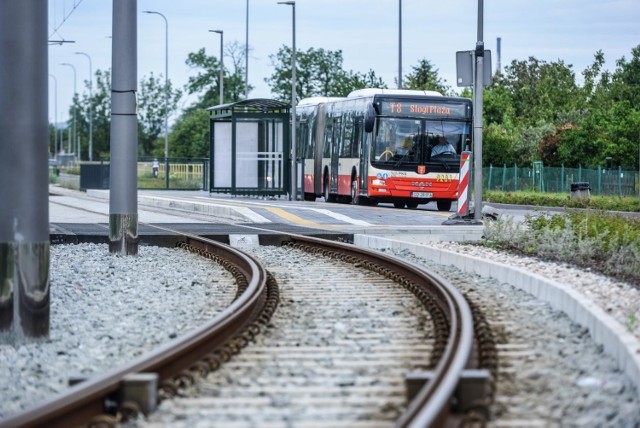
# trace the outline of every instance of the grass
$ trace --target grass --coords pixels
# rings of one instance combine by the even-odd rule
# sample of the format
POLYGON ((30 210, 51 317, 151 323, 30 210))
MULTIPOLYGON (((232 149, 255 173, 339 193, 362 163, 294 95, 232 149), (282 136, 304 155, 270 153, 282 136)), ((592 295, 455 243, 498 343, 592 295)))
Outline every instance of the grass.
MULTIPOLYGON (((581 210, 571 210, 557 214, 538 214, 528 217, 523 226, 507 220, 486 223, 484 245, 531 256, 546 260, 555 260, 594 270, 635 284, 640 286, 640 219, 622 215, 625 212, 638 212, 640 208, 639 197, 598 196, 582 199, 573 199, 567 194, 561 194, 530 192, 485 192, 484 197, 487 202, 553 207, 585 208, 581 210)), ((629 322, 633 324, 637 321, 634 313, 629 322)))
POLYGON ((592 196, 588 198, 581 199, 571 198, 569 194, 565 193, 518 192, 505 192, 487 191, 483 193, 483 198, 488 202, 511 204, 556 207, 581 208, 588 208, 598 210, 632 212, 640 212, 640 201, 638 197, 600 196, 592 196))

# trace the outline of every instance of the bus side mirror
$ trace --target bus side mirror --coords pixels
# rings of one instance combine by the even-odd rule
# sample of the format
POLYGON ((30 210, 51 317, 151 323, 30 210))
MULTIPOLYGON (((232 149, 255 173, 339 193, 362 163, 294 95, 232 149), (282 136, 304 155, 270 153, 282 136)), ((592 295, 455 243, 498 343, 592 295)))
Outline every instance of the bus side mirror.
POLYGON ((370 133, 373 132, 376 113, 372 103, 368 103, 366 107, 366 109, 364 117, 364 129, 366 133, 370 133))

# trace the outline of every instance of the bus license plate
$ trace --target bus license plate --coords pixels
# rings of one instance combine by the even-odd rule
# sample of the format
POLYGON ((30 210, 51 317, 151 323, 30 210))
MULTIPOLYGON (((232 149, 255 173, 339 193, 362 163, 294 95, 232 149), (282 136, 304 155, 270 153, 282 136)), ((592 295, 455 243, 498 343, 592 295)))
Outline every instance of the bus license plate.
POLYGON ((415 198, 431 198, 433 197, 433 193, 431 192, 412 192, 412 197, 415 198))

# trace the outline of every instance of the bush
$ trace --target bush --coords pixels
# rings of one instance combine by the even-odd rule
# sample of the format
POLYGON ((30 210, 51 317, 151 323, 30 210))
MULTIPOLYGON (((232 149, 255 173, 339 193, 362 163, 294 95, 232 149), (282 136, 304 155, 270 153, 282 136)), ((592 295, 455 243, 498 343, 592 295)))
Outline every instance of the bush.
POLYGON ((501 220, 487 224, 485 230, 485 244, 490 246, 547 259, 561 261, 593 269, 632 282, 640 282, 640 219, 632 219, 616 214, 588 210, 579 212, 570 212, 554 215, 540 215, 528 217, 524 225, 515 224, 510 220, 501 220))
POLYGON ((594 196, 584 199, 571 199, 569 194, 561 193, 517 192, 505 192, 487 191, 483 193, 484 199, 488 202, 523 205, 554 207, 579 208, 589 208, 599 210, 630 212, 636 212, 640 211, 640 200, 636 197, 602 196, 594 196))

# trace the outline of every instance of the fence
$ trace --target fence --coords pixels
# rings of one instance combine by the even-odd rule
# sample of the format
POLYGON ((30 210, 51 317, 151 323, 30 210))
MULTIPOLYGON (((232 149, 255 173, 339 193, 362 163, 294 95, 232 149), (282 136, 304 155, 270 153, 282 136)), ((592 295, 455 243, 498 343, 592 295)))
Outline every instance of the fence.
POLYGON ((529 191, 562 193, 569 192, 571 183, 580 182, 588 182, 590 186, 592 195, 638 196, 639 182, 639 174, 637 170, 624 170, 620 167, 607 169, 600 166, 596 168, 586 168, 544 167, 541 162, 535 162, 532 168, 513 166, 495 167, 491 166, 483 168, 483 185, 486 190, 501 191, 529 191))
POLYGON ((168 158, 170 159, 139 158, 137 163, 138 177, 138 189, 197 190, 208 190, 209 159, 187 158, 168 158))

